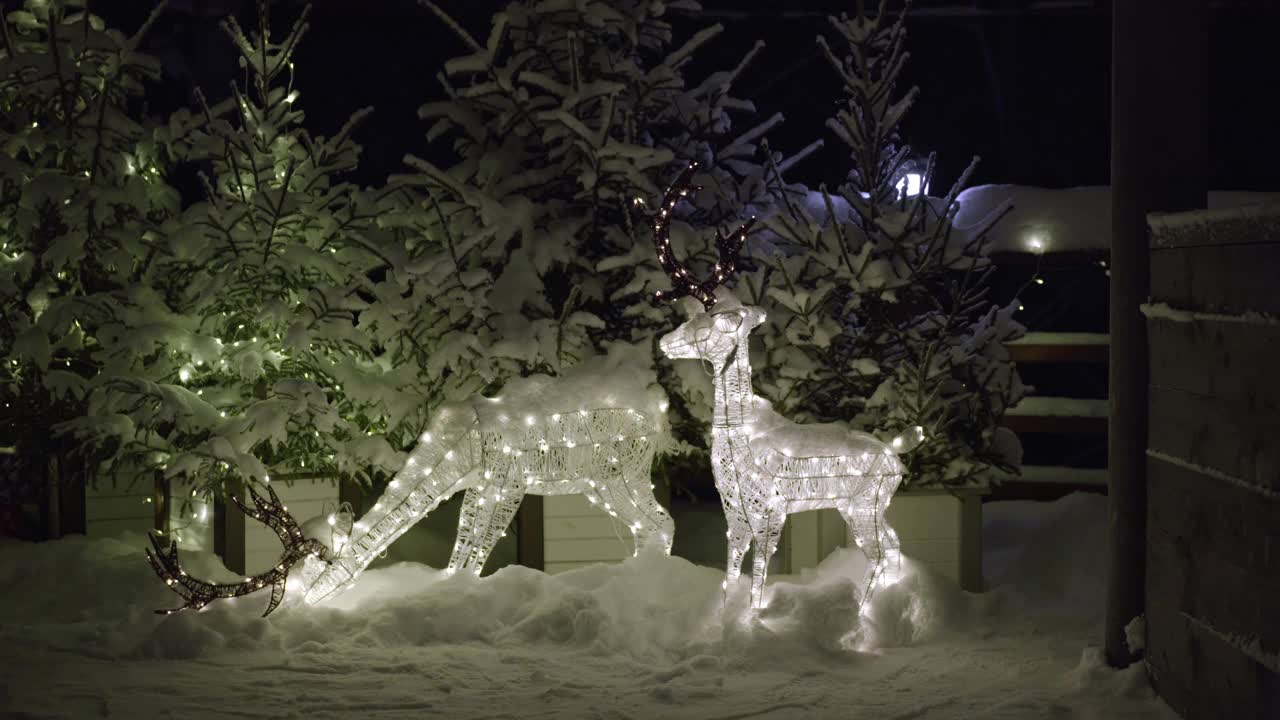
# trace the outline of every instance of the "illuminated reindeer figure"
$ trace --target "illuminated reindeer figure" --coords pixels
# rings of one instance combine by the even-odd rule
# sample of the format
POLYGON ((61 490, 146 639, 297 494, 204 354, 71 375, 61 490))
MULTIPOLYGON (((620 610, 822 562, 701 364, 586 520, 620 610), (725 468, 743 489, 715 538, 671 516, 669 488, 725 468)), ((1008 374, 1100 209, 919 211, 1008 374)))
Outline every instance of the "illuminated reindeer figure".
POLYGON ((659 297, 691 296, 703 305, 687 321, 659 341, 664 354, 673 359, 698 359, 709 365, 714 384, 711 460, 728 525, 728 559, 726 588, 740 577, 743 555, 754 540, 751 607, 760 608, 769 560, 775 551, 787 514, 828 507, 840 512, 869 562, 860 597, 864 606, 876 584, 896 581, 900 568, 899 540, 883 516, 905 470, 894 450, 908 450, 923 438, 918 427, 911 438, 897 437, 889 444, 840 424, 795 424, 773 411, 768 401, 753 394, 748 349, 748 334, 766 319, 762 309, 742 305, 729 291, 716 289, 734 273, 751 221, 730 236, 717 235, 718 260, 709 279, 699 281, 672 254, 669 237, 670 215, 680 198, 698 187, 691 185, 693 166, 680 175, 665 197, 652 224, 660 263, 673 282, 674 290, 659 297))
POLYGON ((642 381, 633 368, 605 366, 602 362, 590 362, 559 377, 536 376, 510 381, 499 398, 479 397, 439 409, 404 465, 369 512, 353 524, 349 516, 328 518, 329 544, 307 538, 269 488, 270 503, 255 495, 258 510, 245 513, 274 527, 285 545, 285 555, 274 569, 236 584, 220 585, 191 578, 179 567, 176 547, 164 548, 157 540, 155 553, 148 554, 158 575, 189 602, 181 608, 201 608, 216 599, 243 595, 270 586, 274 590, 268 614, 280 603, 289 569, 300 560, 304 564, 298 584, 308 604, 317 603, 348 585, 399 536, 455 492, 465 491, 457 537, 447 571, 466 570, 478 574, 526 495, 585 494, 588 500, 628 526, 637 548, 655 542, 669 554, 675 529, 671 518, 653 496, 651 461, 668 434, 665 396, 642 381))

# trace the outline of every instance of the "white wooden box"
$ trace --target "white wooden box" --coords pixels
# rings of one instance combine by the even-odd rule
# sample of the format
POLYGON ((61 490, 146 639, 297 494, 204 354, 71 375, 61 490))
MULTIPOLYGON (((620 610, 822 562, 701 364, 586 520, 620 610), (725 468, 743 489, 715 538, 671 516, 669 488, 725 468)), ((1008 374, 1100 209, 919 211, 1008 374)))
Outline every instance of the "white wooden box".
POLYGON ((202 498, 195 497, 192 493, 195 482, 175 479, 170 482, 170 489, 168 503, 169 529, 181 549, 211 553, 214 549, 214 528, 215 514, 214 503, 202 498))
POLYGON ((550 496, 543 497, 543 533, 544 571, 551 574, 600 562, 620 562, 633 554, 633 540, 630 530, 619 520, 609 515, 601 508, 590 503, 582 494, 550 496))
MULTIPOLYGON (((296 480, 289 484, 274 481, 271 486, 291 515, 301 524, 328 511, 335 511, 339 505, 339 486, 333 479, 316 480, 296 480)), ((280 560, 283 548, 278 536, 266 524, 244 517, 244 562, 243 571, 245 575, 253 575, 268 570, 280 560)), ((228 508, 228 512, 233 512, 242 516, 237 509, 228 508)))
MULTIPOLYGON (((977 493, 952 494, 944 491, 917 491, 895 495, 885 517, 898 535, 904 555, 957 583, 962 589, 977 592, 982 590, 981 545, 981 496, 977 493)), ((815 567, 836 548, 851 546, 852 540, 840 515, 835 510, 821 510, 793 514, 789 517, 784 541, 790 573, 798 573, 801 569, 815 567)))
POLYGON ((154 482, 149 478, 132 481, 123 478, 115 479, 109 476, 99 477, 96 483, 85 485, 85 532, 88 537, 99 537, 117 535, 123 532, 145 533, 155 528, 156 520, 156 494, 154 482))

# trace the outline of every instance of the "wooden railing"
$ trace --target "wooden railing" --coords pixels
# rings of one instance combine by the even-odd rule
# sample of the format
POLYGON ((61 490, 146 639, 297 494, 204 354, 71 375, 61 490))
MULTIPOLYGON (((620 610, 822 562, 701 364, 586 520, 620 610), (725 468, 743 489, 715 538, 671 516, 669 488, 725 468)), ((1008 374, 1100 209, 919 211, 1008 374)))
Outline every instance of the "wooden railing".
MULTIPOLYGON (((1089 398, 1030 395, 1007 412, 1000 424, 1020 435, 1039 434, 1106 437, 1108 425, 1108 398, 1089 398)), ((1109 358, 1109 335, 1094 333, 1029 333, 1023 338, 1007 345, 1012 360, 1021 365, 1049 364, 1068 365, 1106 365, 1109 358)), ((1099 469, 1032 465, 1024 467, 1022 476, 1003 483, 998 493, 1000 497, 1050 498, 1077 490, 1101 491, 1106 487, 1106 469, 1099 469)))

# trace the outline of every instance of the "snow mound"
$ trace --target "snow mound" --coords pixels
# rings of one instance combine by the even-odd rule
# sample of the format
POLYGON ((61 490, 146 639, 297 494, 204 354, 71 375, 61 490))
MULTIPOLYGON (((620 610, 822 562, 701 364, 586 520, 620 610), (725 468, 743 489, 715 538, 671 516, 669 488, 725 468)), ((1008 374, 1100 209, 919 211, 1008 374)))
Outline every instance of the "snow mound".
POLYGON ((665 407, 667 398, 658 382, 652 364, 642 364, 620 353, 607 356, 590 358, 555 377, 540 374, 511 380, 505 384, 498 395, 475 403, 476 411, 484 425, 497 425, 501 416, 521 417, 527 415, 539 416, 555 412, 569 413, 584 409, 621 408, 651 411, 654 416, 661 417, 660 407, 665 407))
MULTIPOLYGON (((142 536, 103 539, 72 538, 37 544, 0 540, 0 641, 8 651, 0 665, 0 713, 45 717, 219 717, 237 713, 298 718, 408 716, 574 718, 848 717, 850 708, 865 708, 877 716, 959 718, 1090 717, 1169 718, 1137 669, 1118 673, 1105 668, 1098 653, 1106 498, 1075 495, 1054 503, 990 503, 985 539, 992 591, 975 596, 909 562, 904 580, 879 591, 860 614, 857 593, 866 560, 855 550, 838 551, 815 569, 770 584, 766 610, 748 616, 746 581, 722 593, 723 571, 650 552, 617 565, 597 565, 552 576, 522 567, 508 567, 483 578, 451 575, 413 562, 372 570, 328 606, 287 608, 261 619, 265 596, 217 602, 202 612, 157 616, 151 610, 176 605, 176 598, 153 576, 142 555, 142 536)), ((183 561, 193 575, 227 577, 212 556, 186 553, 183 561)))

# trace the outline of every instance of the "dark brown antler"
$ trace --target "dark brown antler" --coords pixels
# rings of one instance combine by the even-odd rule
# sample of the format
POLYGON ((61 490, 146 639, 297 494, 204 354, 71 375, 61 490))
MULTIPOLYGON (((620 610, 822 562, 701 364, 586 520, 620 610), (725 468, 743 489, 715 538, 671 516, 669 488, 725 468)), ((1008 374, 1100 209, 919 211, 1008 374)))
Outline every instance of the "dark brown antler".
POLYGON ((292 566, 312 554, 328 559, 329 549, 316 539, 305 539, 296 521, 287 511, 272 488, 267 486, 269 499, 265 499, 250 487, 249 491, 256 507, 250 508, 237 497, 231 497, 245 514, 268 525, 279 536, 285 551, 279 563, 268 571, 246 578, 243 582, 227 584, 207 582, 190 576, 181 568, 176 541, 166 547, 158 536, 149 537, 154 549, 146 550, 147 558, 156 574, 176 593, 187 602, 178 608, 156 610, 160 614, 172 614, 188 608, 200 610, 215 599, 238 597, 249 594, 270 586, 271 598, 263 618, 276 609, 284 597, 288 573, 292 566))
POLYGON ((738 259, 748 233, 756 220, 753 216, 733 234, 726 236, 717 228, 716 246, 718 257, 710 278, 703 280, 696 278, 683 263, 676 259, 670 243, 669 230, 670 218, 675 206, 683 196, 703 188, 692 184, 692 178, 697 165, 692 163, 676 179, 667 191, 653 219, 654 238, 660 264, 673 283, 673 290, 666 292, 659 291, 654 295, 657 300, 673 300, 686 295, 694 297, 708 310, 715 304, 714 291, 736 272, 738 259))

